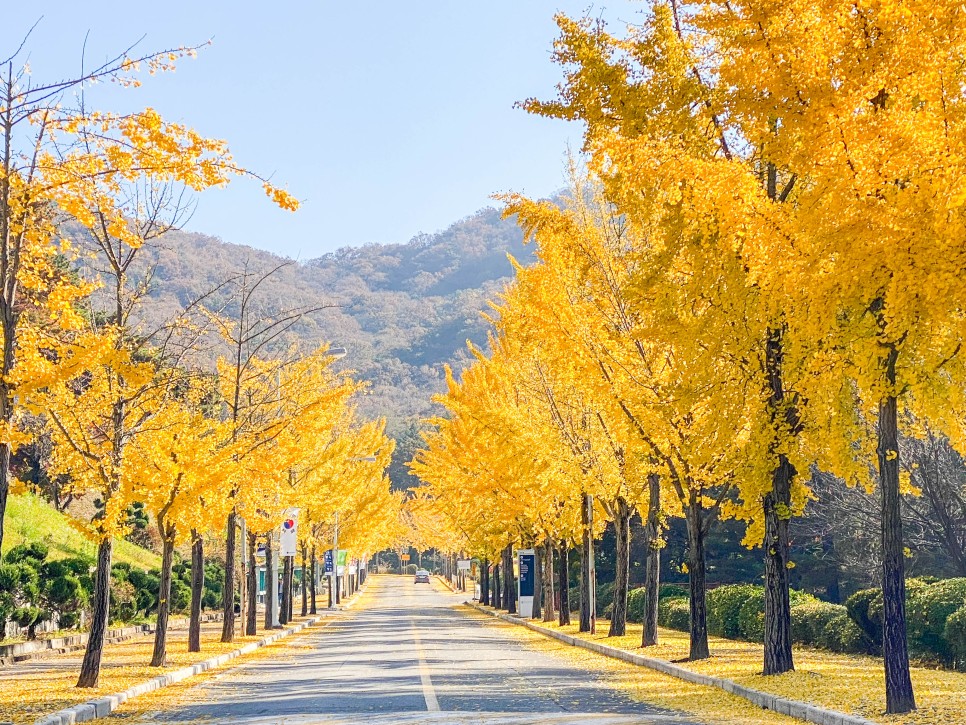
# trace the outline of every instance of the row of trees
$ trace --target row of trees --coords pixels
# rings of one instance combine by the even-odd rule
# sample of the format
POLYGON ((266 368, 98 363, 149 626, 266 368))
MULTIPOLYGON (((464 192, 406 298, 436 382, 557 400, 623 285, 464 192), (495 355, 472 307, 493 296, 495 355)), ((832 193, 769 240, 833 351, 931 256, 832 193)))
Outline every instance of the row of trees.
POLYGON ((340 533, 343 545, 362 554, 392 543, 399 527, 399 498, 391 494, 384 473, 393 447, 381 421, 359 421, 352 400, 364 386, 333 367, 328 345, 306 351, 290 344, 287 332, 318 308, 291 306, 259 297, 259 288, 274 271, 244 270, 179 303, 162 326, 145 323, 144 304, 152 290, 152 269, 140 263, 146 248, 161 244, 191 210, 187 195, 244 176, 260 181, 273 203, 293 211, 299 204, 288 193, 235 163, 225 144, 163 119, 152 108, 122 116, 88 109, 87 88, 101 81, 137 86, 137 70, 164 71, 195 49, 184 48, 139 57, 125 53, 94 70, 67 81, 40 84, 11 56, 0 80, 0 327, 0 536, 11 480, 11 454, 41 438, 49 442, 45 471, 65 495, 97 496, 98 514, 78 527, 98 542, 89 640, 77 685, 96 687, 109 617, 113 540, 127 532, 130 507, 137 502, 156 521, 162 544, 158 621, 152 665, 164 664, 173 566, 177 547, 190 545, 192 554, 191 650, 199 650, 205 535, 227 531, 223 640, 233 640, 235 591, 248 603, 248 631, 254 632, 254 586, 238 575, 236 532, 244 516, 251 560, 257 536, 270 533, 292 508, 299 508, 304 546, 328 542, 332 519, 343 512, 340 533), (202 350, 217 352, 217 369, 204 367, 202 350))
POLYGON ((901 495, 911 484, 900 472, 898 436, 944 435, 960 451, 964 444, 963 271, 966 267, 964 73, 966 26, 963 7, 954 3, 672 2, 651 2, 640 21, 618 37, 597 21, 560 17, 555 56, 565 71, 557 100, 522 103, 530 112, 584 123, 585 172, 574 163, 571 192, 559 204, 507 196, 506 207, 538 246, 538 263, 522 269, 494 309, 495 337, 440 401, 447 409, 412 466, 428 485, 422 505, 452 545, 492 558, 516 542, 550 546, 580 543, 583 566, 582 627, 591 626, 593 539, 609 519, 617 532, 618 559, 611 634, 623 634, 627 586, 628 521, 636 509, 647 523, 648 565, 644 645, 656 642, 657 564, 666 517, 679 515, 687 522, 692 660, 708 657, 704 542, 714 519, 732 516, 747 522, 746 543, 763 549, 765 578, 765 675, 792 670, 789 592, 789 523, 815 494, 807 484, 815 467, 880 495, 884 646, 888 713, 915 709, 906 639, 901 495))

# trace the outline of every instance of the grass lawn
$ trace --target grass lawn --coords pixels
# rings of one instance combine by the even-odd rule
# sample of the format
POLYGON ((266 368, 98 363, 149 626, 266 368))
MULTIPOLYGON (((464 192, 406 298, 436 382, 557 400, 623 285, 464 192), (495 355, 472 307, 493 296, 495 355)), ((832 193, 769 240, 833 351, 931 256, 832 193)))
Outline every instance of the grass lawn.
MULTIPOLYGON (((96 544, 71 525, 68 516, 60 512, 37 495, 30 493, 23 493, 9 496, 4 529, 3 554, 17 544, 41 541, 48 545, 52 559, 82 556, 93 560, 96 556, 96 544)), ((160 556, 125 540, 115 540, 113 562, 126 562, 145 569, 160 568, 160 556)))
POLYGON ((578 633, 576 624, 561 628, 554 623, 542 626, 644 655, 674 662, 697 672, 730 679, 749 687, 818 706, 857 715, 880 723, 920 725, 963 725, 966 721, 966 673, 914 666, 912 676, 919 710, 915 714, 885 717, 884 675, 881 658, 841 654, 795 646, 795 671, 778 676, 761 676, 763 649, 759 644, 709 637, 712 658, 694 663, 685 662, 689 648, 688 633, 660 628, 659 645, 641 649, 642 625, 629 624, 626 637, 607 638, 609 622, 598 619, 595 635, 578 633))

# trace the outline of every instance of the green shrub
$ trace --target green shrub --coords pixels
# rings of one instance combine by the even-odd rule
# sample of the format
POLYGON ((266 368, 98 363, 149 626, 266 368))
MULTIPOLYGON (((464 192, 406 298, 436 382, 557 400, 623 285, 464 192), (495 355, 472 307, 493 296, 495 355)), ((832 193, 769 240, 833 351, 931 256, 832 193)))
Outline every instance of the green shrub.
POLYGON ((907 627, 910 648, 916 655, 929 658, 937 658, 946 663, 953 663, 954 655, 945 636, 946 621, 951 615, 966 604, 966 577, 957 579, 935 580, 909 590, 907 597, 907 627))
POLYGON ((764 605, 765 599, 763 587, 754 587, 755 591, 742 603, 738 612, 738 618, 739 637, 752 642, 763 642, 764 636, 764 605))
POLYGON ((614 582, 598 585, 596 591, 596 609, 599 616, 609 618, 612 608, 614 592, 614 582))
POLYGON ((190 608, 191 592, 190 587, 184 583, 181 579, 176 579, 172 581, 171 594, 171 610, 177 612, 185 612, 190 608))
POLYGON ((59 616, 58 625, 59 629, 75 629, 80 623, 80 612, 61 612, 59 616))
POLYGON ((678 584, 659 584, 658 599, 688 598, 690 595, 690 591, 687 586, 678 584))
POLYGON ((749 598, 756 596, 763 591, 762 587, 747 584, 719 586, 707 593, 707 623, 709 634, 734 639, 743 638, 739 615, 742 607, 749 598))
POLYGON ((26 605, 17 608, 13 611, 10 618, 20 626, 27 629, 27 639, 32 640, 36 639, 36 627, 51 618, 51 614, 49 611, 36 606, 26 605))
POLYGON ((830 622, 840 615, 849 616, 844 606, 821 601, 814 601, 791 608, 791 634, 793 642, 809 645, 824 646, 817 643, 824 635, 825 629, 830 622))
POLYGON ((944 635, 951 654, 952 665, 961 669, 966 669, 966 604, 948 617, 945 624, 944 635))
POLYGON ((819 646, 826 647, 833 651, 847 653, 868 653, 868 648, 863 632, 852 620, 846 612, 842 612, 827 623, 821 637, 819 646))
POLYGON ((639 623, 643 622, 646 608, 646 591, 644 587, 631 589, 628 594, 627 617, 629 622, 639 623))
POLYGON ((859 653, 868 651, 863 631, 852 621, 845 606, 815 600, 792 607, 791 612, 792 638, 793 642, 809 645, 838 652, 859 653))
POLYGON ((690 603, 688 598, 673 597, 659 602, 658 611, 658 620, 660 625, 672 629, 680 631, 689 631, 690 627, 690 603))
POLYGON ((41 542, 32 542, 15 546, 8 551, 4 558, 8 562, 14 564, 25 563, 30 564, 36 568, 47 559, 49 551, 47 545, 41 542))
MULTIPOLYGON (((949 643, 945 633, 945 621, 961 607, 966 599, 966 578, 939 580, 931 576, 906 580, 906 591, 907 627, 910 649, 916 655, 951 662, 955 659, 955 654, 949 643)), ((846 605, 849 615, 862 631, 869 651, 876 653, 881 652, 883 602, 880 589, 869 589, 858 592, 847 600, 846 605)))
POLYGON ((868 647, 874 654, 881 651, 882 633, 881 620, 874 616, 874 611, 881 611, 881 591, 877 589, 868 589, 858 591, 846 600, 845 605, 850 617, 863 633, 868 647))

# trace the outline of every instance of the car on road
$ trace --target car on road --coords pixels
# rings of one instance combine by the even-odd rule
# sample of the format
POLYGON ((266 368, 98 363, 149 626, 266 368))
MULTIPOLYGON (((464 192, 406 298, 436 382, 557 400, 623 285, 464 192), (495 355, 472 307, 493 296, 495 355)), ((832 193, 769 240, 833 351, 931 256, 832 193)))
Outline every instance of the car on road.
POLYGON ((415 572, 415 583, 430 583, 430 571, 420 569, 415 572))

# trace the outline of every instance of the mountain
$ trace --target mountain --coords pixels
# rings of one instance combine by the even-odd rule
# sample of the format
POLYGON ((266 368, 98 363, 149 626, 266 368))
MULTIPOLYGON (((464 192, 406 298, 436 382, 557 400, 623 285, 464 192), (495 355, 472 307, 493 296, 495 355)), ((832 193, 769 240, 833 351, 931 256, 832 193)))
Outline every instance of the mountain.
MULTIPOLYGON (((444 388, 444 363, 460 368, 467 358, 466 343, 485 344, 488 324, 481 315, 514 273, 507 254, 524 263, 532 261, 533 247, 524 247, 521 232, 513 220, 502 219, 499 211, 488 207, 435 234, 421 234, 406 243, 345 248, 302 263, 198 233, 169 232, 158 245, 143 250, 135 273, 151 281, 142 321, 151 328, 244 269, 260 273, 284 265, 263 284, 259 301, 266 314, 293 306, 326 307, 303 318, 285 341, 311 347, 326 341, 347 348, 348 354, 340 363, 371 384, 367 395, 359 402, 360 412, 369 417, 385 416, 401 448, 393 467, 394 484, 400 487, 412 482, 402 465, 408 451, 418 444, 418 421, 433 413, 430 397, 444 388)), ((95 265, 87 259, 85 274, 96 273, 95 265)), ((217 304, 219 295, 209 298, 217 304)))

